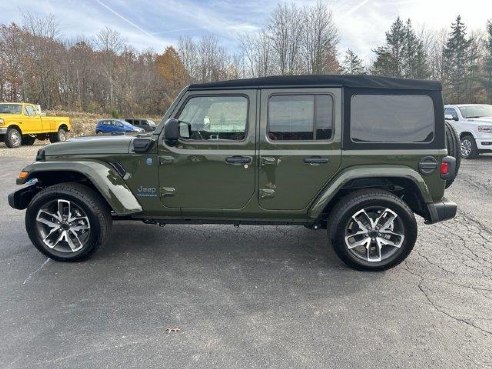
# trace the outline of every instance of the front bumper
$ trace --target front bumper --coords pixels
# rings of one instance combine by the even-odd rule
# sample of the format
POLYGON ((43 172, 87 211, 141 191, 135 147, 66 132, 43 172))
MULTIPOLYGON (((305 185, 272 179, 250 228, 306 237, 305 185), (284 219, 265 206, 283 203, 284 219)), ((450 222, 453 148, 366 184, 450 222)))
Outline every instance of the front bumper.
POLYGON ((435 203, 431 203, 427 204, 429 218, 425 220, 427 224, 431 224, 451 219, 455 217, 457 210, 457 204, 448 200, 444 198, 440 201, 435 203))
POLYGON ((0 128, 0 135, 6 134, 7 130, 7 127, 4 127, 0 128))
POLYGON ((35 179, 28 182, 18 189, 8 195, 8 202, 11 207, 15 209, 21 210, 26 209, 32 199, 41 189, 39 186, 37 179, 35 179))

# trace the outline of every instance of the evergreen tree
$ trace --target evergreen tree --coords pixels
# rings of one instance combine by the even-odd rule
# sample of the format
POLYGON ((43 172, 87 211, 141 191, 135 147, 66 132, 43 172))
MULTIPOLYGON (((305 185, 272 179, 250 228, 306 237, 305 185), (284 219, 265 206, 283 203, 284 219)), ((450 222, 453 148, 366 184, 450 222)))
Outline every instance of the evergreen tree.
POLYGON ((346 74, 364 74, 365 72, 365 68, 364 68, 362 59, 359 58, 352 50, 348 49, 346 52, 342 65, 343 73, 346 74))
POLYGON ((453 103, 463 102, 466 96, 467 84, 469 80, 470 72, 471 40, 467 39, 466 34, 466 27, 461 20, 461 16, 459 14, 451 26, 451 31, 443 51, 443 80, 445 87, 445 92, 446 101, 453 103))
POLYGON ((405 23, 398 17, 386 34, 386 44, 377 48, 374 52, 376 53, 376 59, 372 69, 374 74, 405 78, 428 78, 430 74, 423 42, 417 36, 414 31, 410 20, 405 23))

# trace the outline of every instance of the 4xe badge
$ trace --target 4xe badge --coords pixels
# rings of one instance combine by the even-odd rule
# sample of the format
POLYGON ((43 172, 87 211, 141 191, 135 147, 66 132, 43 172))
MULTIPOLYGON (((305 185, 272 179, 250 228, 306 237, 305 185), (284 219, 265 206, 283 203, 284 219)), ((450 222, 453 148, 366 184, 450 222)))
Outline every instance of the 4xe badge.
POLYGON ((157 189, 154 187, 146 187, 140 186, 137 190, 137 196, 144 197, 157 197, 157 189))

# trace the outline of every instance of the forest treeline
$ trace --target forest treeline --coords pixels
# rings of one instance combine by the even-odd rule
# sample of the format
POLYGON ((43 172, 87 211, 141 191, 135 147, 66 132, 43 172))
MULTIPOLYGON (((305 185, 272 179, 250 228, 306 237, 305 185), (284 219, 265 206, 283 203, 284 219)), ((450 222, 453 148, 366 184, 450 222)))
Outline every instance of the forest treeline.
POLYGON ((279 4, 271 13, 265 26, 257 32, 237 35, 237 47, 229 51, 214 34, 206 34, 198 39, 183 36, 175 45, 160 51, 136 51, 116 30, 104 28, 92 39, 81 37, 74 39, 65 39, 54 16, 41 18, 28 13, 21 24, 0 24, 0 101, 26 101, 40 104, 46 109, 52 109, 113 114, 162 114, 180 90, 189 83, 214 81, 228 79, 291 74, 369 74, 407 78, 437 79, 443 82, 445 101, 449 103, 492 103, 492 21, 488 20, 483 29, 469 31, 459 15, 451 21, 448 29, 436 30, 425 29, 415 30, 411 20, 396 19, 387 32, 384 44, 374 46, 371 60, 363 60, 352 50, 339 50, 340 38, 334 17, 328 6, 319 1, 316 5, 302 7, 288 3, 279 4))

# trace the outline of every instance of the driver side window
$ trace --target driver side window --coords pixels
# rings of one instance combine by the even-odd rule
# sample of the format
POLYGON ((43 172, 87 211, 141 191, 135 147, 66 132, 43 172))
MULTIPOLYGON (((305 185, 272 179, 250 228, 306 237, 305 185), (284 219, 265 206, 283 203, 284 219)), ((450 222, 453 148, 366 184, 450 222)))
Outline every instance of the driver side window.
POLYGON ((34 108, 33 110, 32 106, 28 105, 25 108, 25 114, 28 116, 33 116, 35 115, 34 108))
POLYGON ((182 122, 188 124, 190 128, 190 139, 197 140, 231 140, 240 141, 244 140, 246 136, 248 109, 248 99, 243 96, 238 96, 224 95, 222 96, 198 96, 190 98, 187 102, 179 115, 178 119, 182 122))

